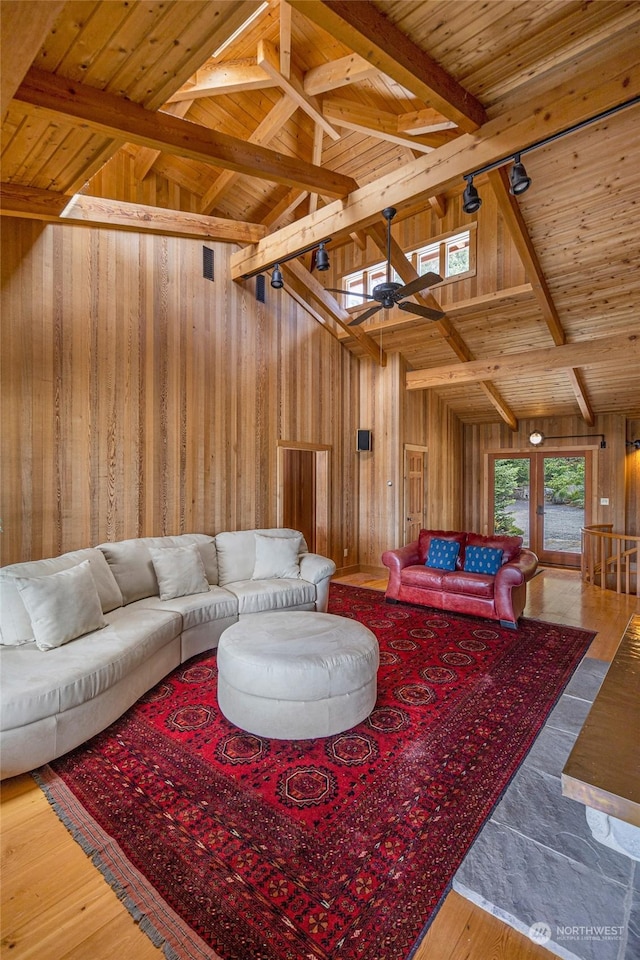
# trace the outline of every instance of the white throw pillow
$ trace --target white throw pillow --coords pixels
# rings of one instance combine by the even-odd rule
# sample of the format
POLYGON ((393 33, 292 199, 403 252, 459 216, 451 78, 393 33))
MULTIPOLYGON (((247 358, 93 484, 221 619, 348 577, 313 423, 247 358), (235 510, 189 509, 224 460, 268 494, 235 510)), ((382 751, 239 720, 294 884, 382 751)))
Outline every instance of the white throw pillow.
POLYGON ((106 626, 96 585, 90 570, 90 560, 86 560, 77 565, 47 576, 32 578, 15 577, 15 583, 32 623, 36 645, 43 651, 53 649, 80 636, 106 626))
POLYGON ((209 585, 201 556, 196 544, 176 547, 149 548, 158 583, 160 599, 165 600, 209 591, 209 585))
POLYGON ((299 553, 302 541, 302 536, 290 537, 273 537, 256 534, 256 557, 252 579, 291 578, 300 578, 299 553))

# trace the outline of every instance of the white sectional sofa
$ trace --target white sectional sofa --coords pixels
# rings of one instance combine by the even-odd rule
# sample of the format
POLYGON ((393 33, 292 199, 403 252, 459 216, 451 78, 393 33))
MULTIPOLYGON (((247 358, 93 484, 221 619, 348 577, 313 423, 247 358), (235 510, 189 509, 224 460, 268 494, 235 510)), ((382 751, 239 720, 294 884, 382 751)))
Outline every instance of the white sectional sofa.
POLYGON ((240 619, 264 611, 311 610, 326 612, 330 579, 336 569, 332 560, 309 553, 302 534, 288 528, 124 540, 67 553, 55 558, 15 564, 0 569, 0 774, 3 779, 35 768, 67 752, 108 726, 167 673, 194 655, 216 647, 223 630, 240 619))

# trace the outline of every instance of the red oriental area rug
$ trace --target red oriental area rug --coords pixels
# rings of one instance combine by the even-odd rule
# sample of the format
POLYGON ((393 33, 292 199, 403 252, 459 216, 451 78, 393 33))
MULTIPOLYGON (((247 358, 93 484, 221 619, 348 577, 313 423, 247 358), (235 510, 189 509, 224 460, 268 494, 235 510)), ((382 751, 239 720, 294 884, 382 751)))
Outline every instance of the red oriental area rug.
POLYGON ((196 657, 167 677, 106 731, 36 775, 59 814, 146 931, 170 958, 245 960, 406 960, 416 947, 472 841, 521 762, 594 635, 586 631, 525 619, 516 633, 489 622, 411 606, 385 604, 382 593, 333 584, 329 612, 360 620, 378 636, 381 652, 377 704, 369 719, 347 732, 324 739, 297 741, 266 740, 240 731, 223 718, 216 707, 216 652, 196 657))

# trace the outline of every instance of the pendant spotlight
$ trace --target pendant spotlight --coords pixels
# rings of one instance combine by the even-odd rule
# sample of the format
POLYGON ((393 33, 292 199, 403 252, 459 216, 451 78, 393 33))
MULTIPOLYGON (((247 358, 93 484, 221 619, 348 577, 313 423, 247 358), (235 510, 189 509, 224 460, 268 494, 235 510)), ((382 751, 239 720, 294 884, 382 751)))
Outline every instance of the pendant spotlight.
POLYGON ((272 274, 270 283, 272 288, 279 289, 284 286, 284 282, 283 277, 279 264, 275 264, 272 274))
POLYGON ((467 214, 471 214, 475 212, 480 208, 482 201, 478 194, 476 187, 473 184, 473 175, 464 177, 467 183, 463 195, 463 211, 467 214))
POLYGON ((325 271, 330 268, 329 257, 325 247, 325 243, 321 241, 315 255, 315 266, 318 271, 325 271))
POLYGON ((517 196, 523 193, 529 188, 531 181, 521 161, 521 155, 547 145, 568 135, 607 118, 629 107, 637 105, 640 101, 640 97, 636 96, 627 101, 591 117, 555 134, 524 147, 517 153, 507 155, 472 172, 464 175, 466 185, 463 195, 463 211, 467 214, 475 213, 480 207, 482 202, 472 181, 475 177, 503 166, 513 160, 513 166, 509 174, 510 186, 509 190, 512 195, 517 196))
POLYGON ((525 168, 520 159, 520 154, 517 154, 514 159, 514 164, 509 174, 510 184, 510 194, 517 196, 525 192, 529 187, 531 183, 531 179, 527 174, 525 168))

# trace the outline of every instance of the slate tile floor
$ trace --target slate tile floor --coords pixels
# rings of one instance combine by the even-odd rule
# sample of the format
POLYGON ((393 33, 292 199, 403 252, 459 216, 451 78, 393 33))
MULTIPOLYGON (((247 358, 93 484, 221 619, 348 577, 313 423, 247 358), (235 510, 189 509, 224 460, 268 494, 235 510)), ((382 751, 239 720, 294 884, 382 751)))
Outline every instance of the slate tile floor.
POLYGON ((560 774, 608 668, 608 663, 585 657, 564 691, 533 747, 454 877, 453 889, 566 960, 640 960, 640 863, 602 845, 591 836, 583 805, 561 795, 560 774))

